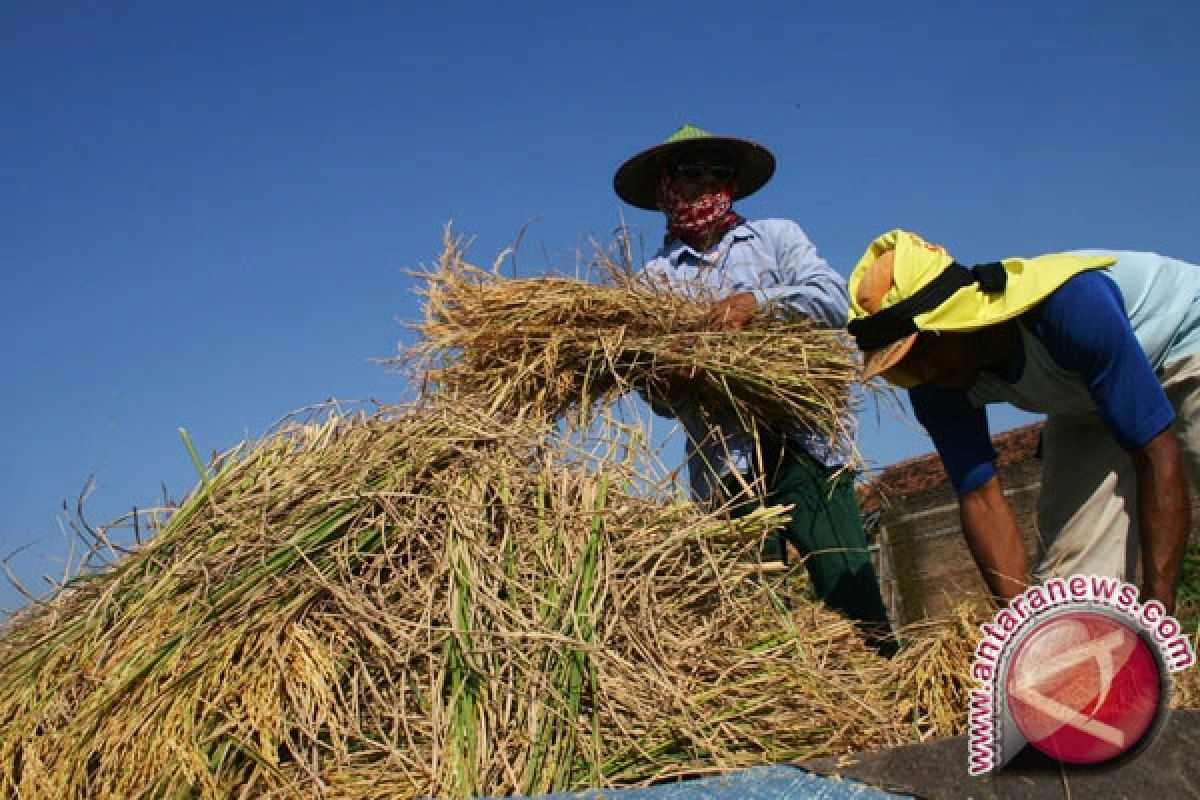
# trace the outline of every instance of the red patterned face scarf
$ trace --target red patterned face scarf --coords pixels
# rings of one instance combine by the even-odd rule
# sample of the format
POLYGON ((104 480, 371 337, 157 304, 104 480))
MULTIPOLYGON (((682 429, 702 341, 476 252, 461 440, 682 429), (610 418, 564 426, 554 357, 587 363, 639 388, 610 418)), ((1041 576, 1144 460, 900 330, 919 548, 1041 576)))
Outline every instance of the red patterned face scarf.
POLYGON ((667 238, 691 238, 711 232, 723 233, 740 223, 743 219, 732 210, 732 199, 737 187, 737 176, 733 177, 725 187, 716 191, 702 194, 689 201, 676 188, 669 172, 664 168, 660 173, 657 196, 658 207, 667 216, 667 238))

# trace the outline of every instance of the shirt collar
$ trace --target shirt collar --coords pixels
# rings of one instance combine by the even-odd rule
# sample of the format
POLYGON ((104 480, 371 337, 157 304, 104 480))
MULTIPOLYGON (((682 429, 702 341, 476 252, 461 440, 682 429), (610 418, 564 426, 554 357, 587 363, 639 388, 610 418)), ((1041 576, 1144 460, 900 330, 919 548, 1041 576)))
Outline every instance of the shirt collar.
MULTIPOLYGON (((695 263, 707 261, 706 254, 697 251, 678 238, 674 238, 665 244, 666 255, 672 266, 678 266, 685 261, 695 263)), ((758 235, 748 222, 743 222, 728 231, 709 253, 709 255, 722 253, 728 249, 734 242, 752 239, 758 235)))

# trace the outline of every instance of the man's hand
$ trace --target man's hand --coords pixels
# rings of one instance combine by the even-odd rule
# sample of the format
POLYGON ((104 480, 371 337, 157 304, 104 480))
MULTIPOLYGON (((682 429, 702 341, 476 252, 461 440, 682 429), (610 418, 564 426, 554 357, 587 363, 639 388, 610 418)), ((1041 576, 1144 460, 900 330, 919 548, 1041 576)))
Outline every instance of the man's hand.
POLYGON ((1162 603, 1168 614, 1174 614, 1175 597, 1190 527, 1190 510, 1185 472, 1180 446, 1172 428, 1169 427, 1142 447, 1131 453, 1137 481, 1138 520, 1142 561, 1143 584, 1142 593, 1144 600, 1154 599, 1162 603))
POLYGON ((709 329, 715 331, 734 331, 741 330, 754 317, 758 307, 757 300, 751 292, 742 292, 725 298, 714 305, 709 315, 708 321, 709 329))
POLYGON ((1005 604, 1028 588, 1030 578, 1028 556, 1011 508, 1006 500, 998 477, 994 476, 980 487, 959 497, 960 514, 963 532, 969 549, 992 594, 999 603, 1005 604))
MULTIPOLYGON (((712 331, 740 331, 754 317, 758 307, 756 297, 751 292, 742 292, 728 297, 714 304, 707 319, 708 329, 712 331)), ((674 402, 692 389, 697 377, 697 366, 687 367, 681 366, 659 370, 658 376, 658 391, 669 402, 674 402)))

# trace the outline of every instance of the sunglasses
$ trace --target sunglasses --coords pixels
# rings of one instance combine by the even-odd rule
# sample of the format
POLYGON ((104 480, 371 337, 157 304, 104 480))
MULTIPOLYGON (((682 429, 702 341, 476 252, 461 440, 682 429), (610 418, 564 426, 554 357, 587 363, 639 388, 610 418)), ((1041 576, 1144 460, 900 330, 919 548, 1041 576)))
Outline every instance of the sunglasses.
POLYGON ((735 169, 732 165, 724 164, 680 163, 674 166, 672 172, 676 178, 688 181, 699 181, 705 178, 714 179, 720 181, 727 181, 735 175, 735 169))

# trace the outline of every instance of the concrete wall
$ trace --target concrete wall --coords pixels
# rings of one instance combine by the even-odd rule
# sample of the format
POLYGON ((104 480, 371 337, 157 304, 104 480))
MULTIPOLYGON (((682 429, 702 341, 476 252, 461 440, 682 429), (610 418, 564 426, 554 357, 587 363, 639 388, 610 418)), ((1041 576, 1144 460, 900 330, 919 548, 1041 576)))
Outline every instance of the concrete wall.
MULTIPOLYGON (((889 466, 865 491, 861 499, 873 523, 876 559, 885 602, 895 624, 902 625, 945 613, 966 599, 986 600, 988 591, 962 537, 956 497, 946 480, 937 456, 933 454, 889 466)), ((995 441, 1000 479, 1032 558, 1036 551, 1036 503, 1040 485, 1040 464, 1035 455, 1039 428, 1035 426, 1000 435, 995 441)))
MULTIPOLYGON (((987 590, 962 536, 956 499, 935 453, 891 465, 860 491, 860 504, 868 521, 868 531, 885 601, 894 624, 901 625, 946 613, 964 599, 987 600, 987 590)), ((1036 504, 1041 487, 1041 465, 1037 455, 1040 423, 1000 434, 993 439, 1000 479, 1033 563, 1037 552, 1036 504)), ((1200 547, 1200 496, 1193 486, 1191 547, 1200 547)))

